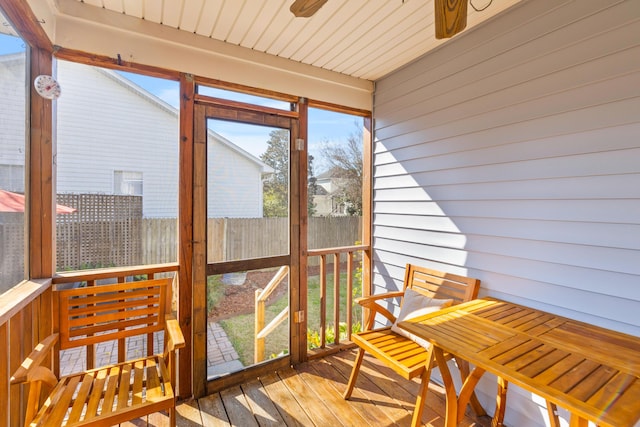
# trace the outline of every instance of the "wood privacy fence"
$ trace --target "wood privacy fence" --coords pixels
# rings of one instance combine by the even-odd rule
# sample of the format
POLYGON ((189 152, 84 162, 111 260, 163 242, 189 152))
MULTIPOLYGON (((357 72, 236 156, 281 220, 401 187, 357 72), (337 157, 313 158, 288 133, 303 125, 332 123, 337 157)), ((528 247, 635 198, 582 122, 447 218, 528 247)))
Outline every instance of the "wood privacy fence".
MULTIPOLYGON (((60 194, 57 203, 77 209, 74 213, 56 215, 56 247, 57 271, 81 270, 87 268, 158 264, 176 262, 178 242, 176 218, 142 218, 142 197, 87 194, 60 194)), ((208 262, 216 262, 288 254, 288 226, 286 218, 224 218, 208 220, 208 262)), ((7 289, 24 277, 24 218, 22 213, 6 213, 0 215, 0 293, 4 290, 1 285, 6 283, 7 289)), ((311 217, 308 223, 308 246, 310 250, 330 247, 351 246, 361 242, 361 217, 311 217)), ((319 261, 317 257, 310 257, 309 265, 317 265, 319 261)))
MULTIPOLYGON (((176 218, 146 218, 141 220, 87 223, 72 223, 58 224, 58 239, 64 235, 63 239, 57 246, 58 270, 74 270, 86 267, 100 267, 157 264, 177 261, 178 242, 176 218), (66 236, 73 236, 73 241, 64 240, 66 236)), ((288 253, 287 218, 225 218, 208 220, 208 262, 216 262, 277 255, 288 253)), ((308 240, 310 249, 353 245, 361 240, 361 217, 315 217, 309 219, 309 235, 308 240)), ((318 263, 318 259, 310 258, 310 266, 318 263)))
MULTIPOLYGON (((56 226, 56 254, 58 271, 105 267, 157 264, 177 261, 178 236, 176 218, 142 218, 142 196, 130 196, 89 194, 59 194, 56 203, 77 209, 74 213, 57 215, 56 226)), ((216 262, 288 254, 288 224, 286 218, 221 218, 208 220, 208 262, 216 262)), ((353 245, 361 242, 361 217, 311 217, 308 223, 308 248, 313 249, 353 245)), ((23 239, 23 228, 15 227, 16 239, 23 239)), ((319 263, 315 256, 309 260, 311 265, 319 263)))
MULTIPOLYGON (((288 226, 286 218, 221 218, 208 220, 207 228, 208 234, 208 263, 278 255, 288 253, 288 226)), ((344 246, 352 246, 362 240, 362 223, 360 217, 311 217, 308 224, 308 249, 344 246)), ((142 223, 142 264, 151 264, 173 262, 177 259, 177 219, 144 219, 142 223)), ((312 265, 318 264, 318 258, 311 258, 308 262, 312 265)))

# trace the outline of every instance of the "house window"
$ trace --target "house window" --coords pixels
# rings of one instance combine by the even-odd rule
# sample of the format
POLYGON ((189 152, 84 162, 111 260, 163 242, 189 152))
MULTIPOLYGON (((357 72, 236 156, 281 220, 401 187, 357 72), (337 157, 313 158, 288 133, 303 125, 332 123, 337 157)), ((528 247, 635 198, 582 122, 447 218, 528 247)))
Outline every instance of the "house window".
POLYGON ((114 171, 114 194, 120 195, 143 196, 143 176, 142 172, 120 171, 114 171))
POLYGON ((23 164, 16 165, 10 164, 0 164, 0 189, 13 192, 24 193, 25 187, 25 172, 23 164))

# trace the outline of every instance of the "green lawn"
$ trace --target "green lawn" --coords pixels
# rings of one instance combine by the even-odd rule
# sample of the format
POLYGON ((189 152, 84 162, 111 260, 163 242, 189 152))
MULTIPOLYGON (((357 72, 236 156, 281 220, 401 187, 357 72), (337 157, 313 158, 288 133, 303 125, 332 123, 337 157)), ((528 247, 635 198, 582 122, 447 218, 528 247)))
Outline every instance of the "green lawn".
MULTIPOLYGON (((254 359, 255 315, 252 313, 238 316, 219 321, 221 325, 227 334, 234 348, 240 357, 241 362, 246 366, 253 364, 254 359)), ((288 321, 283 321, 265 340, 265 359, 273 358, 282 353, 287 353, 289 345, 288 334, 288 321)), ((273 303, 265 308, 265 326, 288 304, 288 295, 284 295, 273 303)))

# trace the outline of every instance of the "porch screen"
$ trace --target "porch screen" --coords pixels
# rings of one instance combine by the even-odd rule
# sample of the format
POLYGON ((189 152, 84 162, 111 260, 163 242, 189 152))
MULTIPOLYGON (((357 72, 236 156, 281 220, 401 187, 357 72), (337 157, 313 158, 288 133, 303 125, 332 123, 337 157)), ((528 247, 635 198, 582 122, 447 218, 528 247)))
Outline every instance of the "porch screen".
POLYGON ((28 89, 26 66, 26 49, 25 42, 19 38, 11 25, 0 11, 0 294, 12 288, 25 278, 25 190, 26 116, 28 89))

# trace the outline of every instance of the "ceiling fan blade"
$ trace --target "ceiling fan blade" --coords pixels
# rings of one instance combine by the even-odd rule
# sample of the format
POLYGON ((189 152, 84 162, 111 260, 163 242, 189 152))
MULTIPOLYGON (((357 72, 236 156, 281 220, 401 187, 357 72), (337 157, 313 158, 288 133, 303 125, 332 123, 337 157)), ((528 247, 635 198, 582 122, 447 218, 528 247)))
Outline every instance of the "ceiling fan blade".
POLYGON ((437 39, 449 38, 460 32, 466 27, 467 21, 467 0, 434 0, 435 12, 435 35, 437 39))
POLYGON ((293 4, 291 5, 290 10, 296 17, 310 17, 316 13, 326 2, 328 0, 295 0, 293 4))

